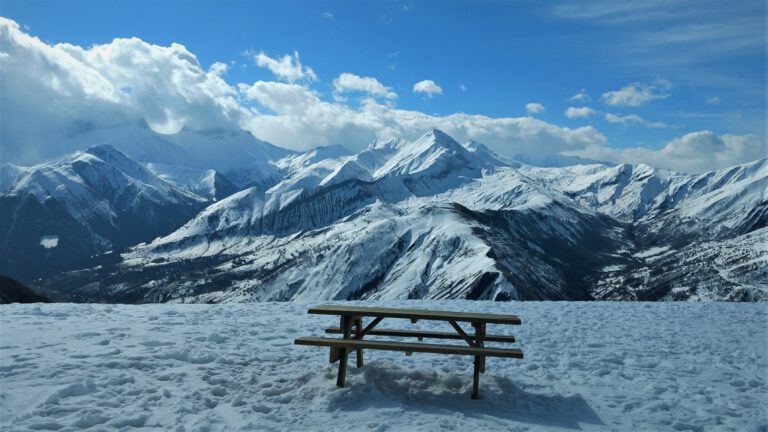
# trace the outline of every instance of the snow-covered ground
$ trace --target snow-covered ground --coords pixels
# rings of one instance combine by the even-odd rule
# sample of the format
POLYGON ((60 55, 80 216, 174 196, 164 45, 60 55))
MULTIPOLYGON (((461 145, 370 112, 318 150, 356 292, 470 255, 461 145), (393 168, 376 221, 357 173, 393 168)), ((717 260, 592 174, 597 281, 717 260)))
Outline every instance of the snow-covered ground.
MULTIPOLYGON (((335 388, 336 365, 329 366, 325 349, 292 345, 295 336, 321 334, 322 327, 335 324, 333 317, 306 315, 307 303, 280 303, 196 305, 8 305, 0 307, 0 430, 134 430, 214 431, 223 430, 358 430, 362 431, 439 430, 622 430, 765 431, 768 426, 768 306, 764 304, 705 303, 622 303, 405 301, 375 303, 384 306, 514 313, 524 320, 521 327, 489 326, 489 333, 515 333, 526 356, 523 360, 489 358, 486 372, 481 378, 481 400, 470 400, 472 360, 467 357, 368 351, 365 368, 357 369, 351 357, 346 389, 335 388)), ((411 323, 386 319, 381 325, 400 326, 411 323)), ((422 321, 416 327, 436 327, 422 321)))

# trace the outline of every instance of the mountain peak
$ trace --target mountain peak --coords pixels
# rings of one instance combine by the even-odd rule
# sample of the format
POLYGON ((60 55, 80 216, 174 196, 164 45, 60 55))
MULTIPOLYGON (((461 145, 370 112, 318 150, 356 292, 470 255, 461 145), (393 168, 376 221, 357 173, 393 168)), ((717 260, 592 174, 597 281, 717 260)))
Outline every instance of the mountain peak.
POLYGON ((453 138, 444 132, 436 128, 432 128, 424 134, 422 138, 434 138, 437 142, 450 141, 455 141, 453 138))
POLYGON ((375 139, 367 148, 368 150, 385 149, 391 149, 398 148, 403 141, 397 137, 385 139, 375 139))
POLYGON ((428 131, 420 138, 413 143, 417 144, 428 143, 431 145, 435 145, 446 148, 450 150, 461 152, 465 152, 467 150, 459 144, 456 140, 449 135, 438 129, 433 128, 428 131))
POLYGON ((107 162, 114 162, 120 160, 125 160, 129 159, 127 155, 122 152, 115 147, 111 145, 105 144, 88 147, 89 148, 84 152, 97 157, 107 162))

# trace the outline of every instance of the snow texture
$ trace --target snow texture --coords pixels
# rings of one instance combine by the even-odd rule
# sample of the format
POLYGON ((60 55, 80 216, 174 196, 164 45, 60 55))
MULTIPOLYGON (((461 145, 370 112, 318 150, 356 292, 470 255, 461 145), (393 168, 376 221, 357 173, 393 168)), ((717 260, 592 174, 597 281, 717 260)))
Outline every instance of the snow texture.
MULTIPOLYGON (((292 339, 302 335, 320 335, 323 327, 337 323, 333 317, 306 315, 308 304, 288 303, 193 305, 5 305, 0 312, 0 430, 147 430, 212 431, 331 430, 344 425, 344 429, 371 431, 486 431, 627 430, 650 431, 764 431, 768 426, 766 375, 767 368, 768 312, 764 304, 705 303, 625 303, 525 302, 500 303, 454 301, 373 302, 366 305, 512 313, 522 317, 523 326, 489 326, 489 333, 515 333, 526 358, 522 360, 490 358, 481 381, 481 400, 470 400, 472 360, 468 357, 367 351, 365 368, 356 369, 351 355, 346 389, 335 388, 336 365, 328 365, 326 349, 295 346, 292 339)), ((416 327, 444 330, 439 323, 419 322, 416 327)), ((381 325, 410 326, 406 321, 386 320, 381 325)))

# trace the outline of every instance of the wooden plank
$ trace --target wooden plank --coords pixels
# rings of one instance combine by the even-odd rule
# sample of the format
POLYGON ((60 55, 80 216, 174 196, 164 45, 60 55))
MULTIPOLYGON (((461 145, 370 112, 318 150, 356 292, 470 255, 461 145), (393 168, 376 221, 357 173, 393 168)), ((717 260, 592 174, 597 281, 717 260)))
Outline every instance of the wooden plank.
POLYGON ((307 336, 305 337, 299 337, 294 340, 294 344, 301 345, 335 347, 350 349, 371 349, 410 352, 420 352, 440 354, 450 354, 480 356, 502 357, 507 358, 523 358, 523 353, 520 349, 484 348, 465 346, 431 344, 365 340, 312 337, 307 336))
POLYGON ((519 317, 512 315, 507 315, 445 311, 441 311, 421 309, 410 309, 367 307, 336 305, 324 305, 310 308, 307 313, 314 314, 359 316, 402 318, 414 320, 424 319, 427 320, 451 320, 465 322, 482 322, 496 324, 505 324, 520 325, 521 321, 519 317))
MULTIPOLYGON (((404 337, 410 337, 434 339, 450 339, 459 340, 463 338, 454 332, 445 332, 427 331, 415 330, 393 329, 382 328, 368 331, 364 335, 379 336, 404 337)), ((491 342, 516 343, 515 337, 511 335, 485 335, 485 341, 491 342)), ((336 327, 330 327, 325 329, 325 333, 332 334, 342 334, 340 328, 336 327)), ((356 336, 353 331, 353 336, 356 336)))

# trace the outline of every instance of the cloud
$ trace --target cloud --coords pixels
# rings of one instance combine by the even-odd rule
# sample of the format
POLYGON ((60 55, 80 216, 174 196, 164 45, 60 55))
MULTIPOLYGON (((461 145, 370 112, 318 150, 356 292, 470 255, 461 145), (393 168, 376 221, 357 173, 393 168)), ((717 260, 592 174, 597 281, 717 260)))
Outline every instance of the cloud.
POLYGON ((526 104, 526 111, 531 114, 540 113, 545 111, 545 107, 542 104, 534 102, 529 102, 531 103, 526 104))
POLYGON ((720 98, 716 96, 713 96, 706 99, 706 103, 712 105, 719 105, 720 103, 720 98))
POLYGON ((397 98, 397 94, 390 88, 385 86, 376 79, 372 77, 363 77, 353 74, 344 72, 340 75, 333 82, 335 94, 339 95, 348 92, 363 92, 375 97, 381 97, 392 100, 397 98))
POLYGON ((498 118, 460 113, 443 116, 430 115, 417 111, 398 109, 370 98, 366 99, 356 108, 323 100, 317 92, 301 85, 260 81, 251 86, 241 85, 241 93, 250 99, 272 112, 254 116, 244 126, 259 138, 302 151, 316 146, 342 143, 350 148, 359 150, 373 139, 396 137, 407 139, 417 139, 426 129, 438 127, 459 140, 477 140, 483 142, 499 153, 508 155, 522 153, 543 154, 606 144, 607 140, 600 132, 591 126, 572 129, 562 127, 529 117, 513 118, 498 118))
POLYGON ((568 107, 564 113, 566 117, 570 119, 579 118, 585 118, 591 115, 598 113, 599 112, 589 107, 568 107))
POLYGON ((626 125, 631 124, 638 124, 646 127, 653 128, 672 128, 677 127, 661 122, 654 122, 648 121, 636 114, 631 114, 623 116, 616 115, 611 113, 605 113, 605 120, 610 123, 626 125))
POLYGON ((607 140, 600 132, 590 126, 572 129, 562 127, 529 117, 513 118, 498 118, 460 113, 443 116, 429 115, 421 112, 394 108, 370 98, 363 100, 359 107, 355 108, 336 102, 324 101, 317 92, 298 84, 258 81, 251 86, 241 85, 240 90, 245 97, 271 112, 252 116, 243 126, 259 138, 298 150, 305 150, 316 146, 342 143, 352 149, 360 150, 373 139, 395 137, 414 139, 430 128, 437 127, 459 140, 477 140, 485 143, 499 153, 510 155, 520 153, 543 154, 603 145, 607 140))
POLYGON ((4 159, 24 163, 73 151, 70 140, 61 139, 89 128, 105 128, 127 123, 145 122, 157 132, 174 133, 184 126, 197 129, 239 127, 240 121, 247 112, 237 101, 237 90, 226 83, 221 76, 225 71, 221 64, 214 64, 207 72, 200 64, 196 57, 182 45, 174 43, 167 47, 149 44, 137 38, 115 39, 111 43, 84 48, 66 43, 49 45, 23 32, 16 22, 0 17, 0 46, 8 56, 0 60, 0 116, 3 120, 0 132, 4 159))
POLYGON ((458 87, 459 87, 459 88, 462 92, 466 92, 467 91, 467 87, 462 83, 460 83, 458 87))
POLYGON ((334 14, 328 11, 326 11, 322 13, 321 16, 326 19, 332 19, 336 16, 334 14))
POLYGON ((654 100, 668 98, 671 85, 667 80, 656 80, 649 84, 645 84, 637 82, 632 83, 618 90, 603 93, 601 100, 606 104, 612 106, 626 106, 637 107, 648 103, 654 100))
POLYGON ((209 68, 209 73, 220 77, 226 74, 228 70, 228 65, 220 62, 214 62, 209 68))
POLYGON ((272 58, 267 55, 262 51, 255 53, 247 50, 246 54, 251 57, 257 66, 269 69, 278 79, 292 83, 300 81, 314 82, 318 79, 314 71, 309 67, 302 66, 298 52, 294 52, 292 56, 287 54, 278 59, 272 58))
POLYGON ((578 93, 574 95, 569 98, 570 101, 579 102, 585 103, 590 101, 591 99, 587 93, 585 89, 581 89, 578 93))
POLYGON ((413 85, 413 93, 422 93, 426 94, 430 99, 434 94, 441 95, 443 94, 443 89, 432 80, 423 80, 413 85))
POLYGON ((585 149, 566 153, 583 157, 633 164, 644 163, 657 167, 692 173, 698 173, 725 168, 766 157, 766 144, 753 135, 734 135, 730 134, 718 135, 710 131, 705 130, 685 134, 670 141, 663 147, 658 150, 640 147, 618 149, 605 146, 590 146, 585 149))
MULTIPOLYGON (((4 162, 27 164, 72 152, 84 144, 80 137, 92 130, 101 130, 106 137, 123 126, 144 123, 161 133, 173 133, 184 127, 196 130, 217 129, 250 131, 254 136, 288 148, 304 150, 320 145, 341 144, 358 151, 374 139, 398 136, 412 140, 436 126, 460 140, 478 140, 502 155, 527 154, 577 154, 597 159, 648 163, 670 168, 695 171, 765 157, 765 144, 748 135, 716 135, 706 131, 701 136, 688 134, 670 142, 662 150, 609 148, 607 138, 593 126, 568 128, 530 117, 498 117, 461 113, 434 115, 395 107, 388 88, 372 77, 340 76, 334 82, 340 92, 357 91, 364 93, 362 100, 352 106, 318 92, 310 79, 261 80, 233 85, 225 81, 229 69, 222 63, 214 63, 204 69, 194 54, 181 45, 156 46, 136 38, 116 39, 109 43, 84 48, 69 44, 48 44, 23 32, 15 22, 0 18, 0 105, 2 156, 4 162)), ((286 62, 295 69, 312 70, 301 65, 297 55, 286 62)))

